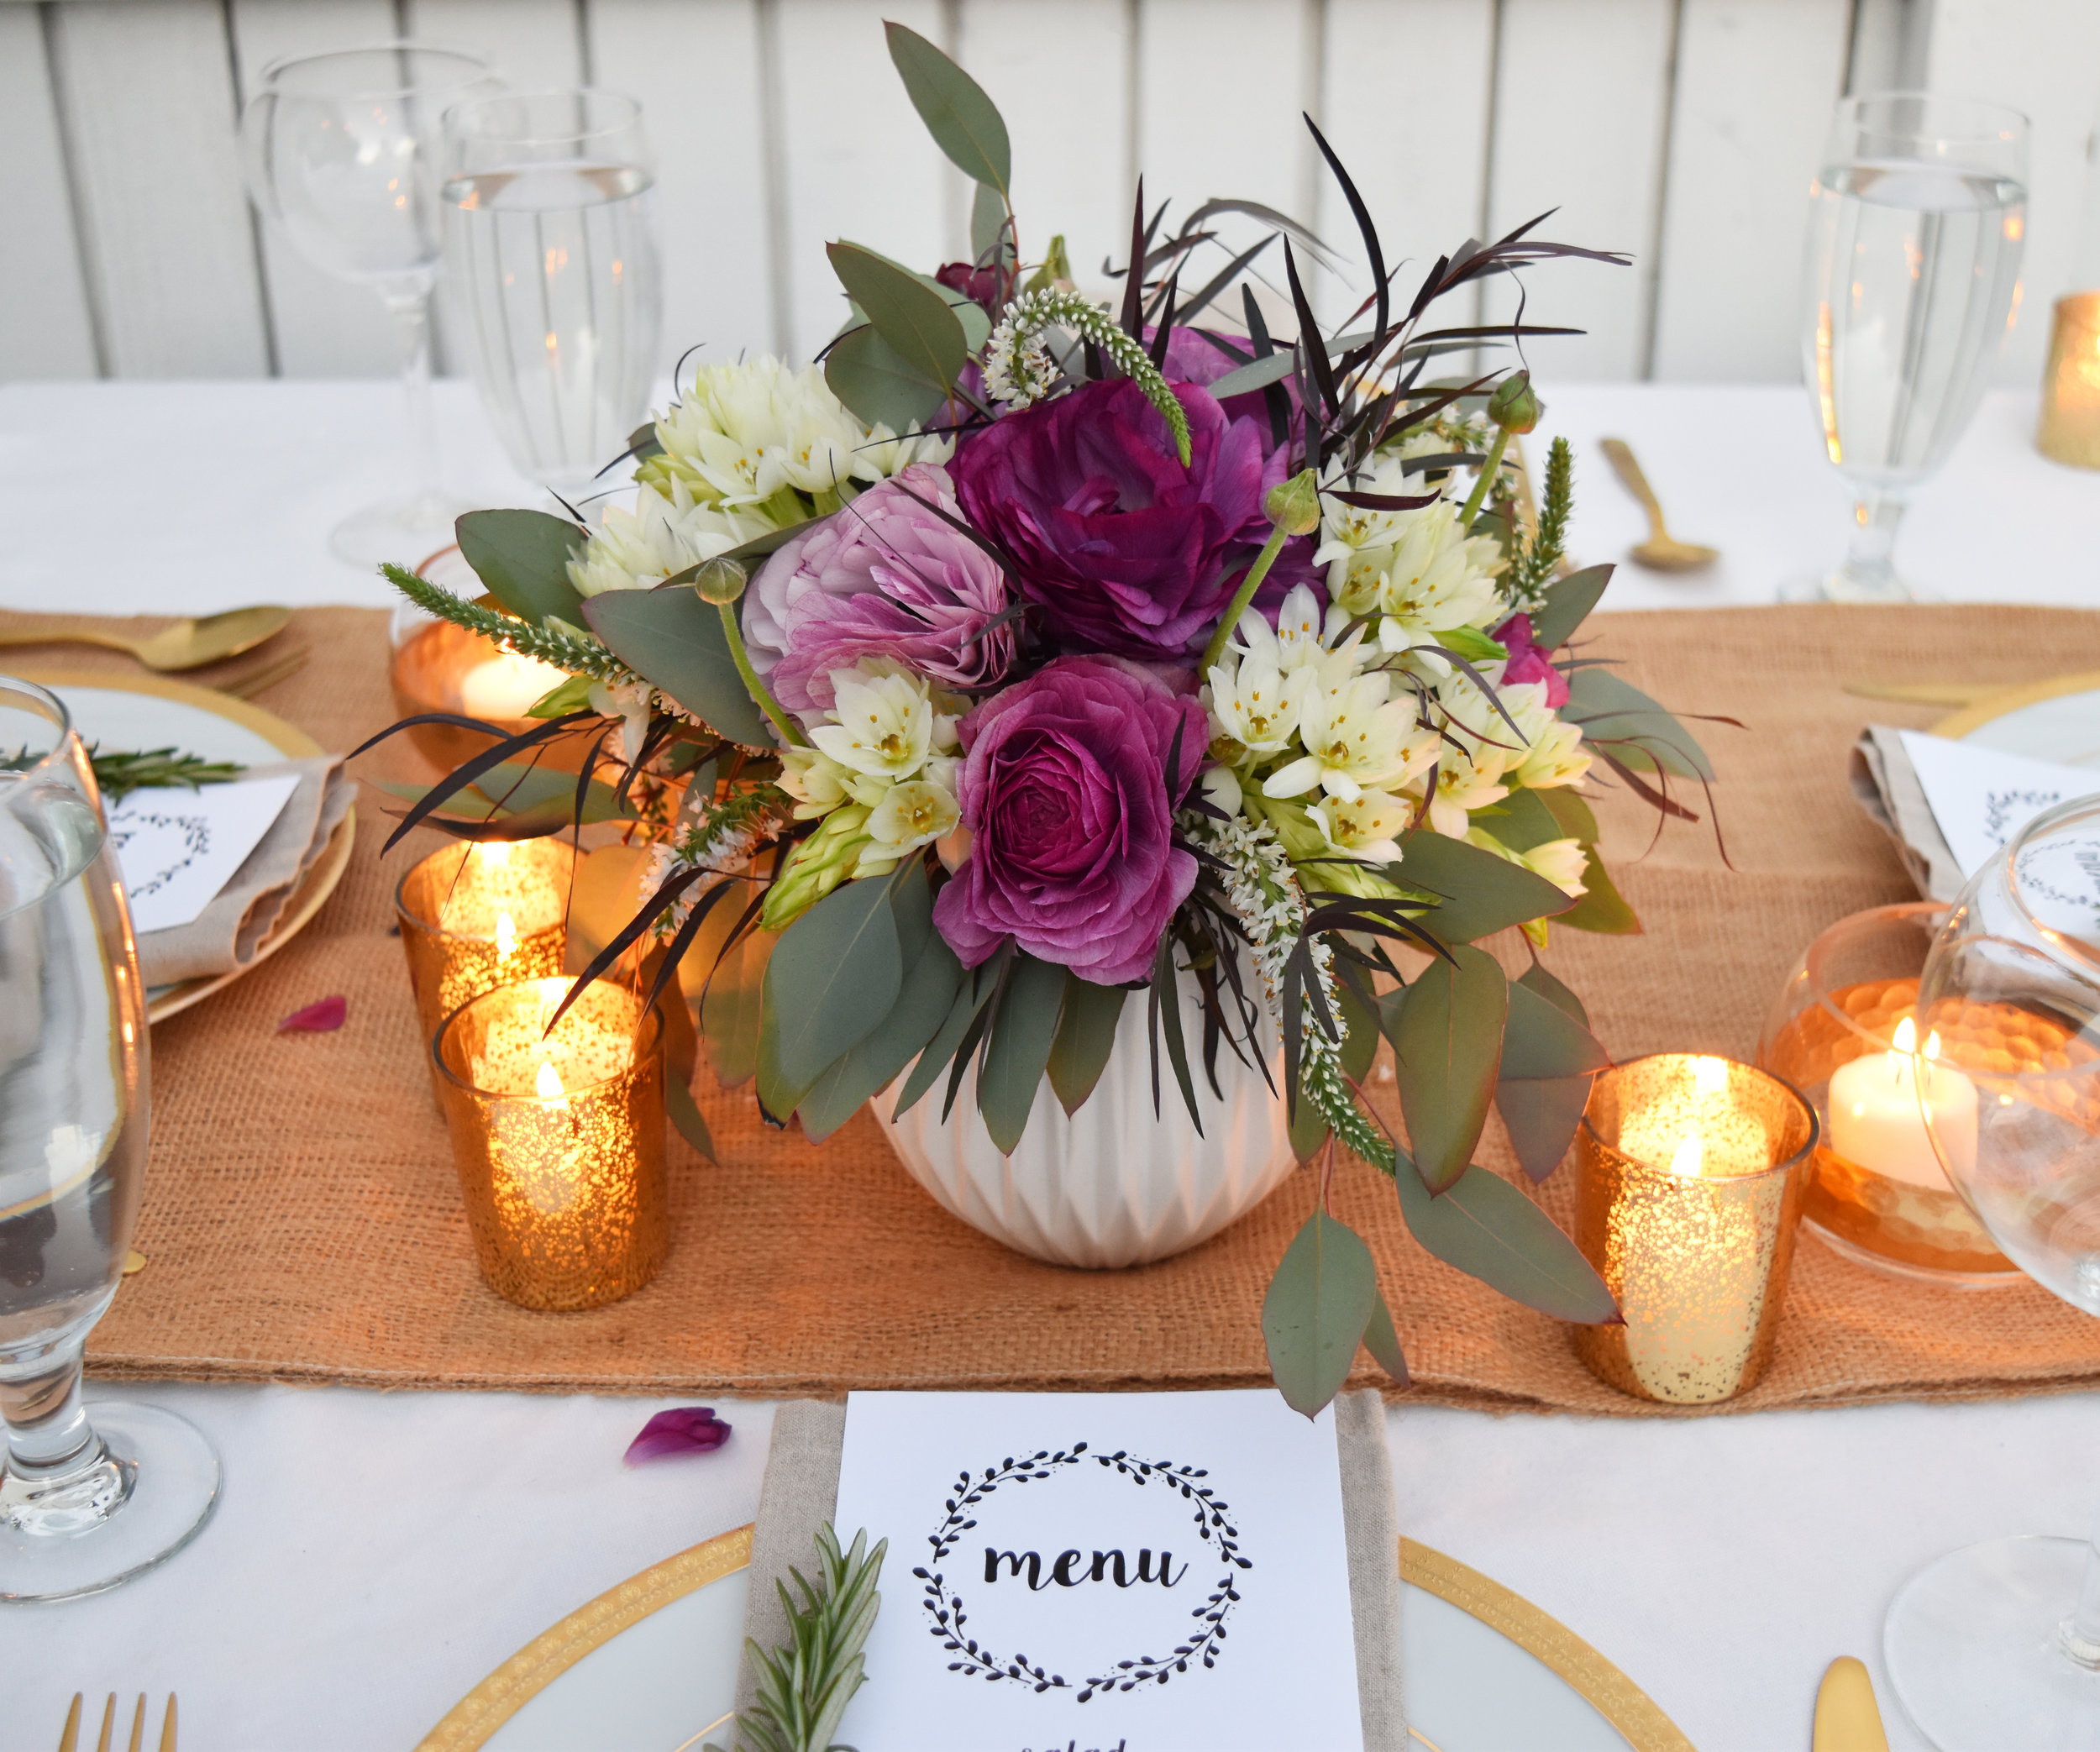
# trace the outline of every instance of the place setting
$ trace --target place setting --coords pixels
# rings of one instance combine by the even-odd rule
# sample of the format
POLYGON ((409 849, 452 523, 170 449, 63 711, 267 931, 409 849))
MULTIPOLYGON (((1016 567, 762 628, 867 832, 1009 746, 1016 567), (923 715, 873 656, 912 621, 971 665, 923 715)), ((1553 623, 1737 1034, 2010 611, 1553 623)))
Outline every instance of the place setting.
MULTIPOLYGON (((658 101, 582 84, 534 90, 478 52, 414 42, 297 53, 244 74, 240 169, 275 260, 378 291, 402 349, 402 496, 312 532, 390 606, 259 605, 197 617, 0 611, 0 1619, 56 1677, 7 1731, 26 1744, 238 1744, 219 1669, 176 1689, 114 1612, 198 1613, 249 1573, 256 1613, 396 1638, 342 1644, 418 1752, 1158 1752, 1715 1749, 1732 1743, 1622 1603, 1637 1584, 1694 1623, 1706 1590, 1743 1589, 1777 1615, 1833 1561, 1714 1490, 1740 1578, 1667 1555, 1686 1479, 1736 1439, 2100 1389, 2100 624, 2089 610, 1937 601, 1894 560, 1898 527, 1965 440, 2018 305, 2029 167, 2024 117, 1934 91, 1839 98, 1811 194, 1798 312, 1814 441, 1854 506, 1845 558, 1749 606, 1624 609, 1625 569, 1700 591, 1734 537, 1665 520, 1682 456, 1554 376, 1559 301, 1639 280, 1636 256, 1547 206, 1473 236, 1419 235, 1358 130, 1296 118, 1318 227, 1255 198, 1132 176, 1105 261, 1057 231, 1009 63, 856 13, 857 43, 953 197, 952 248, 902 246, 875 200, 795 255, 834 326, 798 350, 699 345, 663 377, 672 270, 658 101), (532 506, 454 501, 431 440, 433 356, 464 370, 532 506), (378 1419, 265 1461, 244 1418, 354 1403, 378 1419), (1492 1438, 1515 1423, 1549 1430, 1565 1464, 1520 1479, 1492 1438), (417 1420, 440 1399, 505 1432, 497 1456, 417 1420), (1425 1467, 1407 1430, 1464 1417, 1488 1436, 1425 1467), (1620 551, 1580 508, 1620 494, 1647 527, 1620 551), (616 1407, 625 1448, 575 1439, 584 1404, 616 1407), (1488 1534, 1549 1528, 1557 1570, 1488 1534), (1604 1442, 1637 1463, 1599 1490, 1604 1442), (367 1515, 370 1570, 339 1555, 367 1515)), ((2100 1553, 2020 1487, 2056 1473, 2007 1437, 1985 1542, 1919 1529, 1816 1658, 1757 1667, 1814 1752, 2100 1744, 2100 1553)), ((2090 311, 2061 302, 2035 443, 2053 467, 2092 468, 2075 361, 2090 311)), ((1798 1487, 1872 1498, 1868 1469, 1798 1487)), ((711 267, 727 290, 787 258, 711 267)), ((312 1708, 346 1682, 317 1651, 312 1708)))

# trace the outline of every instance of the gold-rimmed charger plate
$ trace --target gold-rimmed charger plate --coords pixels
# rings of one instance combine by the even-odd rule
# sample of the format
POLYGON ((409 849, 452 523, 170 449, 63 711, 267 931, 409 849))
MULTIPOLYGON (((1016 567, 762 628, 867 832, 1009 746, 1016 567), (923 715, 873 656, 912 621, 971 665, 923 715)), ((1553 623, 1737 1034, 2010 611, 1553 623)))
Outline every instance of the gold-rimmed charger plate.
MULTIPOLYGON (((139 675, 36 664, 9 664, 8 672, 44 686, 61 695, 97 693, 136 695, 161 700, 220 720, 228 727, 218 746, 195 746, 206 739, 173 723, 163 732, 151 719, 143 719, 134 734, 157 739, 140 742, 144 747, 172 743, 209 758, 238 758, 250 764, 272 755, 300 759, 325 752, 310 736, 260 706, 224 693, 151 674, 139 675)), ((354 807, 346 813, 248 964, 220 975, 201 977, 150 990, 147 1011, 150 1022, 161 1021, 220 990, 272 955, 307 925, 336 888, 347 868, 354 839, 354 807)), ((98 734, 92 711, 77 712, 86 740, 94 741, 98 734)))
MULTIPOLYGON (((747 1525, 679 1553, 609 1590, 528 1644, 474 1687, 423 1740, 417 1752, 478 1752, 510 1741, 503 1729, 574 1667, 663 1610, 747 1569, 753 1529, 747 1525)), ((1399 1562, 1404 1581, 1497 1634, 1499 1644, 1476 1637, 1472 1659, 1502 1648, 1506 1664, 1530 1656, 1583 1702, 1632 1752, 1693 1752, 1692 1743, 1630 1679, 1566 1626, 1509 1589, 1436 1549, 1403 1538, 1399 1562)), ((1466 1721, 1446 1700, 1421 1696, 1425 1682, 1454 1663, 1422 1662, 1410 1668, 1410 1707, 1424 1725, 1410 1728, 1411 1739, 1431 1752, 1468 1752, 1466 1721)), ((688 1660, 711 1654, 720 1666, 709 1702, 727 1709, 740 1628, 727 1637, 726 1648, 688 1650, 688 1660)), ((682 1742, 664 1737, 657 1752, 689 1752, 730 1725, 719 1712, 715 1719, 686 1728, 682 1742)), ((592 1700, 584 1700, 580 1715, 593 1723, 593 1745, 606 1751, 628 1744, 592 1700)), ((1527 1682, 1523 1668, 1504 1664, 1488 1683, 1458 1679, 1474 1695, 1503 1689, 1505 1674, 1520 1693, 1527 1682)), ((1542 1744, 1572 1749, 1575 1739, 1541 1723, 1542 1744)), ((520 1744, 543 1745, 541 1736, 519 1735, 520 1744)), ((740 1627, 742 1593, 738 1592, 734 1618, 740 1627)), ((570 1723, 580 1718, 572 1702, 570 1723)))
POLYGON ((1931 733, 1947 738, 1972 741, 2012 753, 2066 764, 2100 766, 2100 670, 2066 674, 1991 693, 1935 723, 1931 733))

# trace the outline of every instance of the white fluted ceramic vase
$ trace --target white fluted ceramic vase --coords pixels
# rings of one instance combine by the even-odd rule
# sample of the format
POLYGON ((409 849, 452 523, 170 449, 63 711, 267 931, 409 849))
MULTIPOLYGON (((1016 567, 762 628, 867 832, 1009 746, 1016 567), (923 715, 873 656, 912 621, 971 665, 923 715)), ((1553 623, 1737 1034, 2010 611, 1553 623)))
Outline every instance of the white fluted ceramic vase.
MULTIPOLYGON (((941 1116, 945 1078, 900 1119, 893 1112, 906 1077, 873 1099, 874 1110, 908 1172, 951 1214, 1018 1251, 1051 1262, 1083 1267, 1116 1267, 1163 1260, 1200 1244, 1252 1209, 1278 1187, 1294 1166, 1284 1104, 1256 1069, 1220 1045, 1216 1074, 1223 1099, 1212 1090, 1200 1063, 1201 1005, 1194 978, 1181 979, 1181 1008, 1203 1130, 1196 1131, 1161 1045, 1161 1101, 1155 1115, 1145 994, 1133 993, 1125 1004, 1108 1064, 1089 1099, 1068 1117, 1046 1079, 1039 1088, 1026 1130, 1012 1156, 1000 1154, 976 1108, 974 1068, 946 1121, 941 1116)), ((1278 1088, 1282 1088, 1281 1051, 1264 1017, 1263 1044, 1278 1088)))

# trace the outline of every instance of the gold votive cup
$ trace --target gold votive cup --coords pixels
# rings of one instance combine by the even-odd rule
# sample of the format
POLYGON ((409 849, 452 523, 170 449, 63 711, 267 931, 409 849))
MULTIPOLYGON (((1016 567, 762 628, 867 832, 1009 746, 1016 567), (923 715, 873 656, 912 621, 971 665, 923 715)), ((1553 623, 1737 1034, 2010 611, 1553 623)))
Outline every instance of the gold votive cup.
POLYGON ((549 1034, 547 1026, 573 982, 554 976, 507 984, 470 999, 444 1022, 434 1046, 441 1094, 480 1273, 492 1291, 534 1310, 567 1311, 603 1306, 642 1288, 659 1270, 669 1246, 664 1167, 664 1085, 661 1018, 627 989, 598 980, 585 989, 549 1034))
POLYGON ((396 887, 396 906, 423 1042, 427 1048, 444 1020, 470 998, 500 984, 562 973, 566 947, 565 919, 576 857, 565 841, 541 838, 512 842, 454 842, 412 867, 396 887))
POLYGON ((2061 297, 2055 304, 2051 341, 2045 374, 2036 444, 2042 453, 2057 461, 2077 467, 2100 469, 2100 291, 2085 291, 2061 297))
POLYGON ((1669 1403, 1708 1403, 1728 1398, 1752 1385, 1767 1366, 1782 1310, 1802 1198, 1819 1128, 1815 1109, 1787 1083, 1748 1065, 1689 1054, 1656 1054, 1599 1073, 1577 1135, 1577 1243, 1620 1303, 1624 1324, 1573 1328, 1577 1353, 1599 1379, 1635 1397, 1669 1403))
MULTIPOLYGON (((2024 1275, 1999 1250, 1939 1167, 1921 1126, 1914 1141, 1917 1160, 1902 1172, 1886 1172, 1890 1163, 1853 1160, 1844 1114, 1831 1111, 1832 1078, 1845 1065, 1895 1052, 1903 1024, 1911 1022, 1910 1049, 1921 1048, 1914 1013, 1924 957, 1950 908, 1929 900, 1872 909, 1840 920, 1810 942, 1775 1001, 1759 1048, 1758 1065, 1798 1088, 1817 1109, 1822 1128, 1804 1199, 1803 1225, 1834 1251, 1871 1269, 1961 1289, 2019 1283, 2024 1275)), ((1945 1031, 1950 1048, 1995 1025, 1994 1019, 1980 1012, 1945 1031)), ((2021 1038, 2014 1025, 1999 1031, 2008 1041, 2021 1038)), ((2027 1043, 2039 1052, 2049 1043, 2037 1038, 2027 1043)))

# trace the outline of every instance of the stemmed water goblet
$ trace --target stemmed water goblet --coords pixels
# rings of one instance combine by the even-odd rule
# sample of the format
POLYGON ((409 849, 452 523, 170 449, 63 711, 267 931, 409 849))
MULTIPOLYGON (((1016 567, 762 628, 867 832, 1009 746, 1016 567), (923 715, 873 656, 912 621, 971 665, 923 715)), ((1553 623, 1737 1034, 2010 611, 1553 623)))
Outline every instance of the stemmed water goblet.
POLYGON ((501 88, 486 61, 464 51, 405 41, 286 58, 265 66, 241 120, 244 159, 249 197, 305 259, 329 274, 374 286, 393 319, 401 344, 405 412, 400 451, 407 475, 406 496, 354 513, 331 532, 330 546, 341 558, 368 568, 386 560, 411 566, 452 539, 452 521, 470 506, 442 493, 430 399, 430 302, 442 258, 438 178, 441 120, 447 108, 501 88))
POLYGON ((154 1406, 81 1400, 82 1345, 118 1288, 141 1199, 148 1141, 148 1041, 144 995, 128 910, 89 761, 58 698, 26 682, 0 677, 0 1415, 7 1441, 0 1473, 0 1601, 50 1600, 99 1591, 151 1566, 187 1543, 211 1513, 218 1493, 218 1461, 200 1432, 180 1417, 154 1406))
POLYGON ((1941 466, 1971 417, 1987 385, 2013 312, 2024 239, 2028 123, 2017 111, 1941 93, 1898 92, 1847 97, 1839 102, 1815 182, 1802 273, 1803 372, 1828 456, 1855 496, 1854 527, 1846 559, 1829 574, 1790 580, 1780 587, 1782 599, 1900 603, 1915 597, 1894 569, 1892 550, 1907 498, 1941 466))
MULTIPOLYGON (((1922 973, 1916 1023, 1922 1053, 1916 1082, 1927 1130, 1944 1171, 2003 1251, 2037 1283, 2087 1313, 2100 1316, 2100 795, 2065 802, 2036 818, 1972 879, 1938 932, 1922 973)), ((2100 1749, 2100 1548, 2092 1540, 2034 1536, 1994 1540, 1941 1556, 1908 1581, 1892 1607, 1883 1639, 1887 1669, 1903 1707, 1940 1752, 2043 1752, 2100 1749)))

